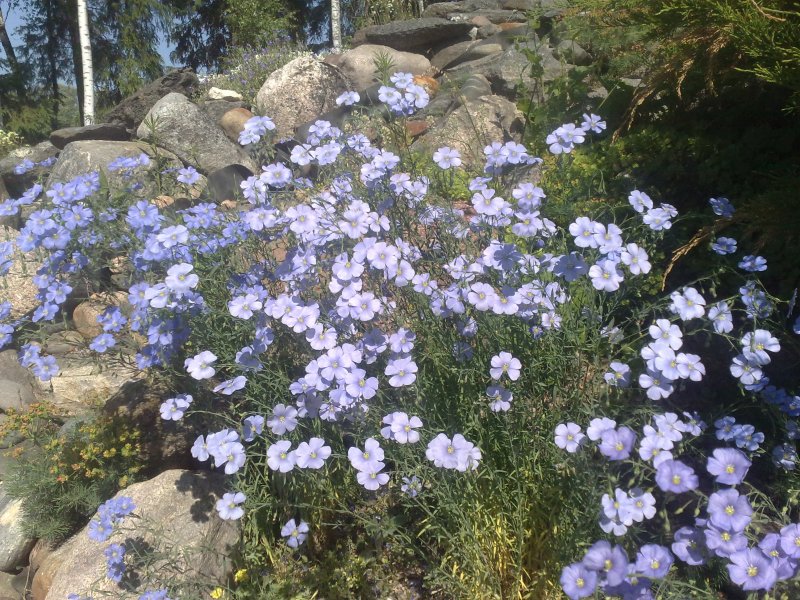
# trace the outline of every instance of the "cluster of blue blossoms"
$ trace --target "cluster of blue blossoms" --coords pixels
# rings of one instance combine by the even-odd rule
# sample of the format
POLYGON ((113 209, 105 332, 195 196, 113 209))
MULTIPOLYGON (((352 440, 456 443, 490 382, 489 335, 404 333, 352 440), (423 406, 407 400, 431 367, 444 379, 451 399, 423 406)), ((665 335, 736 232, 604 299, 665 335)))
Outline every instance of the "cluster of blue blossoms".
MULTIPOLYGON (((665 578, 676 559, 694 567, 716 558, 724 558, 731 581, 746 591, 770 590, 776 583, 796 577, 800 549, 800 524, 751 525, 754 509, 749 496, 739 490, 766 436, 751 424, 739 423, 730 415, 715 420, 715 440, 737 446, 718 446, 709 451, 705 469, 714 483, 704 483, 688 457, 691 440, 700 439, 708 427, 696 412, 652 414, 652 422, 644 425, 640 436, 631 428, 604 416, 592 419, 585 433, 577 423, 561 423, 555 430, 555 445, 573 454, 592 441, 601 455, 612 463, 632 463, 638 458, 650 467, 656 487, 668 501, 677 495, 706 513, 681 526, 672 528, 672 545, 641 544, 632 560, 622 546, 602 540, 592 545, 581 561, 563 568, 561 582, 564 592, 572 599, 588 597, 600 589, 604 594, 629 599, 656 598, 651 588, 654 581, 665 578)), ((798 459, 794 443, 800 436, 795 418, 800 416, 800 397, 771 384, 764 370, 782 346, 776 334, 756 326, 775 312, 775 306, 753 278, 740 288, 739 309, 729 299, 710 304, 698 290, 691 286, 672 292, 667 308, 672 317, 656 318, 646 329, 650 339, 640 350, 641 368, 637 379, 630 364, 613 360, 603 379, 614 388, 629 388, 637 381, 640 392, 653 402, 669 398, 690 381, 700 382, 707 373, 700 355, 684 351, 684 327, 697 334, 710 330, 723 337, 734 351, 729 370, 744 391, 758 394, 768 403, 778 407, 786 416, 786 442, 773 448, 772 461, 778 469, 794 470, 798 459), (738 339, 731 335, 735 327, 734 310, 740 310, 745 333, 738 339)), ((623 537, 631 527, 655 518, 657 500, 650 483, 644 481, 629 490, 619 488, 602 496, 599 525, 606 534, 623 537)), ((604 251, 601 244, 609 232, 587 219, 580 219, 570 227, 576 246, 604 251)), ((614 291, 616 274, 611 268, 596 272, 592 283, 597 290, 614 291)), ((767 269, 764 257, 747 255, 738 262, 738 268, 748 274, 767 269)), ((713 251, 720 255, 735 254, 738 246, 733 238, 718 238, 710 244, 713 251)), ((723 218, 730 218, 736 210, 726 198, 710 199, 713 212, 723 218)), ((640 192, 634 192, 628 200, 637 213, 653 207, 650 199, 640 192)), ((646 255, 640 254, 637 263, 650 268, 646 255)), ((609 253, 620 252, 621 243, 616 239, 609 253)))
MULTIPOLYGON (((300 369, 288 384, 287 397, 267 414, 249 414, 239 425, 198 436, 191 454, 234 477, 247 464, 249 444, 267 437, 266 465, 276 473, 322 469, 335 455, 322 436, 304 436, 304 421, 349 422, 380 410, 384 448, 375 433, 349 447, 346 456, 360 486, 375 493, 392 480, 386 456, 393 446, 427 441, 425 455, 433 467, 467 473, 480 468, 483 452, 462 433, 426 428, 421 417, 396 409, 418 378, 416 334, 400 316, 402 303, 415 302, 458 334, 451 355, 457 364, 468 364, 480 339, 477 316, 521 321, 534 339, 560 328, 572 285, 585 285, 604 295, 621 290, 627 278, 646 276, 652 269, 647 250, 617 224, 579 217, 564 230, 541 213, 547 193, 524 176, 540 161, 515 141, 486 145, 483 174, 469 181, 471 200, 468 210, 431 203, 432 180, 401 170, 401 156, 374 146, 362 133, 348 135, 326 121, 315 122, 306 141, 293 147, 289 164, 274 162, 240 184, 244 200, 235 212, 210 203, 165 212, 143 198, 117 210, 93 204, 100 180, 96 172, 46 191, 36 185, 21 198, 0 203, 0 214, 13 214, 41 197, 43 207, 33 213, 13 245, 0 245, 0 274, 15 250, 43 250, 47 256, 35 277, 40 303, 30 320, 53 321, 72 290, 71 277, 87 266, 91 248, 127 249, 136 282, 128 288, 129 311, 111 306, 97 318, 103 330, 89 345, 96 353, 108 352, 129 331, 144 340, 135 357, 140 369, 182 364, 186 374, 219 396, 242 397, 264 368, 276 337, 294 336, 300 369), (285 256, 250 261, 244 271, 227 277, 225 306, 215 307, 202 295, 203 267, 223 249, 254 243, 268 248, 277 241, 286 249, 285 256), (249 335, 230 357, 193 344, 193 356, 182 355, 195 319, 216 310, 235 320, 249 335), (344 165, 328 185, 316 188, 293 167, 344 165), (404 214, 418 229, 431 232, 436 256, 421 249, 397 221, 404 214), (104 224, 123 219, 129 231, 106 240, 104 224), (524 174, 507 185, 508 173, 524 174)), ((746 589, 767 589, 794 568, 798 552, 787 552, 793 525, 749 549, 746 535, 752 509, 747 496, 728 486, 707 497, 706 516, 676 531, 672 547, 644 543, 631 561, 623 548, 598 541, 581 561, 565 568, 561 584, 570 598, 588 597, 600 587, 607 593, 644 599, 652 581, 665 577, 676 557, 688 563, 713 556, 729 559, 731 579, 746 589)), ((604 379, 614 388, 638 387, 650 401, 664 400, 706 374, 701 357, 683 348, 684 334, 709 328, 730 340, 736 308, 730 299, 714 301, 698 284, 672 292, 667 313, 651 322, 638 365, 613 360, 604 379)), ((639 447, 635 430, 605 417, 592 420, 585 435, 577 424, 567 422, 556 429, 556 444, 573 453, 592 440, 606 460, 619 464, 637 454, 655 473, 655 484, 663 494, 700 493, 700 477, 678 452, 706 429, 698 415, 664 412, 643 427, 639 447)), ((800 398, 771 384, 764 370, 780 347, 777 337, 757 324, 774 312, 773 303, 754 278, 740 289, 741 312, 749 330, 736 340, 730 371, 745 390, 757 393, 792 419, 800 414, 800 398)), ((764 435, 729 418, 719 421, 717 438, 737 446, 716 448, 706 470, 723 486, 740 485, 764 435)), ((616 537, 655 516, 655 496, 643 485, 604 496, 599 526, 616 537)), ((506 349, 497 346, 489 365, 484 365, 487 409, 497 413, 509 412, 524 365, 506 349)), ((671 227, 679 212, 667 203, 656 205, 646 193, 634 189, 627 200, 637 217, 631 229, 655 238, 671 227)), ((398 116, 426 106, 428 93, 401 72, 379 91, 381 99, 398 116)), ((588 113, 581 124, 563 124, 546 139, 552 154, 567 155, 606 126, 600 117, 588 113)), ((44 381, 59 374, 56 362, 33 343, 20 350, 20 361, 44 381)), ((233 489, 215 504, 220 519, 235 520, 245 516, 246 494, 233 489)), ((89 526, 92 539, 106 541, 125 507, 104 508, 89 526)), ((161 417, 175 422, 192 413, 194 398, 185 392, 163 400, 161 417)), ((245 125, 239 143, 253 145, 276 128, 268 117, 254 117, 245 125)), ((280 531, 290 547, 299 547, 310 533, 307 522, 291 518, 280 531)), ((0 347, 9 343, 23 321, 11 319, 11 306, 0 305, 0 347)), ((432 156, 442 173, 462 166, 460 150, 441 146, 432 156)), ((794 468, 797 426, 773 457, 784 468, 794 468)), ((124 575, 124 547, 111 545, 107 553, 109 578, 116 580, 124 575)), ((130 175, 152 167, 145 155, 117 160, 111 168, 130 175)), ((407 473, 400 489, 414 498, 425 488, 416 474, 407 473)), ((748 274, 766 269, 764 257, 743 256, 738 267, 748 274)), ((177 185, 193 185, 200 177, 192 168, 171 171, 177 185)), ((718 237, 711 246, 719 254, 736 254, 736 240, 718 237)), ((735 209, 725 198, 711 201, 715 214, 728 219, 735 209)), ((351 91, 339 97, 339 105, 355 106, 359 95, 351 91)), ((166 598, 166 591, 154 591, 141 598, 166 598)))

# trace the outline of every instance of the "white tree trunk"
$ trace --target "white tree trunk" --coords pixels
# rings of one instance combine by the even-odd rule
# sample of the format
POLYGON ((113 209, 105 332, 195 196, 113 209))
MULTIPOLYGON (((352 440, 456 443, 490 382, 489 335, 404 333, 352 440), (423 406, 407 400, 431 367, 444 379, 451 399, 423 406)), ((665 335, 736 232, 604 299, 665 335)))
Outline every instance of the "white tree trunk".
POLYGON ((342 48, 341 17, 340 0, 331 0, 331 20, 332 42, 334 52, 341 52, 342 48))
POLYGON ((81 50, 81 61, 83 81, 82 82, 84 95, 83 118, 83 125, 88 125, 94 123, 93 68, 87 2, 87 0, 76 0, 77 4, 79 35, 81 50))

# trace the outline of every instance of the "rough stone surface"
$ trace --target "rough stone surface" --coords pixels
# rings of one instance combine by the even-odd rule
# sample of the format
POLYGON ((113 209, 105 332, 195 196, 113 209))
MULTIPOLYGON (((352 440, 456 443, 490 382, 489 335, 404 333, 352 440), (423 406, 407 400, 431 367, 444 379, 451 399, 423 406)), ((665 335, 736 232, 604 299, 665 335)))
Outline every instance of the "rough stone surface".
POLYGON ((62 149, 69 143, 74 141, 91 140, 126 141, 130 139, 130 135, 125 128, 119 125, 109 124, 98 124, 81 127, 71 127, 59 129, 51 133, 49 137, 51 143, 58 149, 62 149))
POLYGON ((474 41, 464 41, 446 47, 434 54, 430 61, 432 66, 436 69, 440 71, 445 69, 477 43, 474 41))
MULTIPOLYGON (((238 522, 219 520, 214 507, 216 501, 226 489, 224 478, 216 473, 169 470, 148 481, 132 485, 117 495, 131 496, 136 506, 136 513, 141 519, 128 519, 124 524, 125 531, 117 531, 108 543, 126 542, 127 546, 137 544, 143 549, 148 547, 165 552, 171 548, 182 550, 169 560, 157 560, 149 569, 154 581, 168 581, 183 589, 170 597, 195 600, 203 595, 201 587, 224 582, 230 568, 227 557, 238 538, 238 522)), ((125 591, 105 578, 105 558, 103 552, 107 544, 100 544, 88 538, 88 525, 71 540, 46 595, 46 600, 64 600, 69 593, 91 594, 95 597, 108 595, 120 600, 134 600, 146 590, 146 582, 141 581, 134 591, 125 591)), ((147 576, 140 570, 140 578, 144 580, 147 576)))
POLYGON ((525 16, 522 12, 510 10, 486 9, 483 9, 472 12, 461 12, 448 14, 447 19, 455 21, 469 21, 481 28, 481 25, 473 21, 477 18, 484 19, 490 23, 495 25, 503 23, 514 22, 525 22, 525 16))
POLYGON ((128 304, 126 292, 120 291, 115 294, 106 293, 94 294, 89 298, 79 303, 73 311, 72 316, 74 328, 86 339, 91 339, 103 332, 102 327, 97 321, 97 317, 101 315, 108 307, 115 306, 123 307, 123 311, 128 304))
POLYGON ((276 126, 276 135, 278 139, 291 136, 297 127, 336 107, 335 99, 342 93, 351 88, 351 83, 339 69, 312 56, 303 56, 293 60, 269 76, 260 89, 256 97, 256 103, 261 113, 271 117, 276 126))
POLYGON ((170 93, 175 92, 189 95, 199 84, 199 80, 191 69, 186 68, 172 71, 142 88, 130 96, 124 99, 105 116, 106 122, 122 124, 132 134, 140 124, 154 104, 160 99, 170 93))
POLYGON ((197 436, 208 431, 211 424, 202 419, 173 421, 163 419, 160 414, 160 407, 164 400, 172 394, 172 390, 162 385, 156 385, 153 381, 139 380, 125 385, 105 404, 102 413, 111 416, 117 416, 136 425, 143 433, 140 443, 142 447, 142 458, 148 464, 158 465, 160 469, 177 468, 184 468, 192 466, 191 447, 197 436))
POLYGON ((508 10, 516 10, 525 12, 533 10, 551 10, 560 8, 564 6, 563 0, 502 0, 501 5, 502 8, 508 10))
POLYGON ((426 75, 431 67, 431 62, 425 57, 419 54, 400 51, 386 46, 371 44, 363 44, 338 56, 326 58, 326 62, 336 65, 351 82, 355 90, 361 91, 374 83, 377 72, 375 65, 376 56, 387 55, 394 65, 394 70, 411 73, 415 75, 426 75))
POLYGON ((159 100, 150 110, 137 131, 137 136, 142 139, 149 139, 152 133, 146 123, 153 119, 156 125, 155 134, 159 144, 205 173, 234 164, 241 164, 252 171, 256 169, 255 164, 241 147, 227 139, 223 131, 197 106, 180 93, 170 93, 159 100))
POLYGON ((247 121, 254 116, 253 113, 245 108, 233 108, 222 115, 218 122, 223 131, 228 138, 235 143, 238 143, 239 134, 244 130, 244 126, 247 121))
POLYGON ((0 571, 13 572, 27 563, 28 554, 36 541, 27 537, 22 530, 20 521, 22 501, 10 498, 4 490, 4 485, 0 482, 0 571))
MULTIPOLYGON (((56 182, 67 182, 79 175, 98 170, 103 172, 112 191, 125 191, 130 185, 130 181, 119 171, 112 173, 108 171, 108 165, 114 160, 122 156, 127 157, 137 157, 144 153, 152 159, 154 155, 151 147, 145 143, 131 141, 127 142, 94 140, 72 142, 67 145, 61 154, 53 169, 47 182, 47 187, 51 186, 56 182)), ((169 167, 181 167, 182 163, 172 153, 159 149, 159 154, 166 159, 169 167)), ((137 196, 148 198, 152 196, 153 191, 148 185, 135 192, 137 196)), ((143 169, 148 167, 139 167, 143 169)))
MULTIPOLYGON (((35 296, 38 292, 37 287, 33 284, 32 277, 40 265, 40 261, 36 259, 32 253, 23 253, 17 248, 12 256, 11 268, 4 277, 0 277, 0 302, 9 301, 12 306, 11 313, 12 319, 21 316, 33 310, 39 303, 35 296)), ((0 226, 0 242, 15 241, 20 232, 5 226, 0 226)))
POLYGON ((451 112, 427 133, 414 143, 413 147, 430 152, 439 146, 446 145, 457 149, 462 155, 464 162, 467 166, 478 166, 484 163, 483 147, 493 142, 519 138, 522 129, 523 117, 512 102, 498 96, 484 96, 468 101, 451 112))
POLYGON ((31 552, 31 567, 35 568, 33 580, 31 586, 31 600, 45 600, 49 591, 53 584, 56 574, 79 540, 74 536, 56 549, 48 549, 42 552, 42 556, 34 563, 34 551, 31 552))
POLYGON ((442 18, 431 17, 402 21, 391 22, 384 25, 373 26, 363 29, 354 36, 354 44, 358 35, 360 43, 368 43, 388 46, 397 50, 406 50, 425 49, 441 43, 467 35, 474 26, 468 22, 455 22, 442 18))
POLYGON ((59 151, 51 142, 46 141, 33 146, 25 146, 13 150, 4 158, 0 160, 0 176, 3 180, 10 196, 15 198, 20 196, 38 180, 45 177, 51 168, 46 167, 37 167, 23 174, 14 174, 14 168, 25 159, 38 163, 57 156, 59 151))
POLYGON ((498 54, 503 52, 503 48, 501 44, 495 43, 479 43, 474 45, 465 52, 453 60, 444 67, 446 69, 451 69, 460 64, 467 62, 481 59, 490 56, 498 54))
MULTIPOLYGON (((39 387, 38 396, 52 403, 66 415, 83 415, 95 407, 103 405, 127 383, 133 382, 141 377, 141 372, 133 365, 121 363, 118 358, 105 354, 99 355, 87 350, 78 350, 58 358, 60 373, 49 381, 43 383, 36 380, 39 387)), ((132 362, 133 357, 126 357, 132 362)))
POLYGON ((25 592, 30 575, 29 570, 26 568, 16 574, 0 572, 0 600, 21 600, 25 598, 25 592))
POLYGON ((555 46, 553 53, 556 58, 560 58, 569 63, 580 66, 586 66, 592 63, 591 58, 587 51, 575 41, 564 39, 555 46))
POLYGON ((60 357, 86 348, 86 339, 79 332, 69 330, 59 332, 49 335, 45 341, 43 353, 51 354, 60 357))
MULTIPOLYGON (((544 90, 539 89, 538 81, 530 76, 530 62, 521 49, 510 47, 502 53, 496 54, 480 59, 461 63, 445 72, 450 76, 455 78, 469 74, 476 73, 484 75, 490 82, 494 93, 510 99, 516 99, 518 87, 522 84, 528 89, 535 90, 540 100, 544 98, 544 90)), ((546 83, 554 80, 571 67, 563 65, 553 56, 552 52, 546 45, 531 46, 542 58, 542 66, 544 70, 542 80, 546 83)))
POLYGON ((234 164, 209 172, 207 180, 207 186, 213 198, 218 202, 233 198, 240 194, 242 189, 240 184, 253 175, 252 171, 241 165, 234 164))
POLYGON ((0 353, 0 411, 6 411, 10 409, 23 410, 35 401, 33 377, 28 370, 21 366, 15 350, 5 350, 0 353))
POLYGON ((238 91, 222 89, 215 87, 211 87, 207 93, 207 97, 211 100, 240 101, 244 99, 238 91))
POLYGON ((464 0, 459 2, 443 2, 433 3, 427 6, 422 13, 422 17, 445 17, 451 14, 468 13, 486 9, 502 9, 502 0, 464 0))
POLYGON ((479 27, 477 34, 478 39, 485 39, 502 32, 504 30, 497 25, 489 23, 491 24, 479 27))
POLYGON ((206 100, 197 105, 204 111, 211 121, 218 124, 223 115, 231 110, 238 108, 248 108, 248 106, 245 102, 241 101, 211 100, 206 100))

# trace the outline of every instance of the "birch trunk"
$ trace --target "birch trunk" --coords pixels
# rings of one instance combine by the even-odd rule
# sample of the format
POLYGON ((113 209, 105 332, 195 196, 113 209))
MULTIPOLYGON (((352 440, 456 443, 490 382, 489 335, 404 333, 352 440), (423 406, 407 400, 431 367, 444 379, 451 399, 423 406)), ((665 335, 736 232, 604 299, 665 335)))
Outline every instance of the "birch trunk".
POLYGON ((342 48, 341 17, 341 13, 340 0, 331 0, 331 38, 334 52, 341 52, 342 48))
POLYGON ((87 0, 77 0, 78 24, 81 53, 82 79, 83 93, 83 125, 88 125, 94 123, 93 68, 91 50, 91 44, 88 15, 87 0))

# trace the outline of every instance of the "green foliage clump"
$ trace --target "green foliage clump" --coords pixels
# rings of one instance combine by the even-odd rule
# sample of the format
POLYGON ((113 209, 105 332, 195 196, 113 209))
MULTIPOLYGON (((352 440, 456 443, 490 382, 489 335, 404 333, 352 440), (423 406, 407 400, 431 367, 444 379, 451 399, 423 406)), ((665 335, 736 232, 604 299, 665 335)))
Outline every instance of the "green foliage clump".
POLYGON ((234 47, 222 61, 221 74, 209 79, 208 84, 226 89, 232 89, 241 93, 245 100, 252 103, 261 87, 269 75, 289 62, 307 52, 305 46, 301 43, 293 41, 290 37, 284 35, 274 37, 264 41, 262 45, 234 47))
POLYGON ((572 23, 583 31, 578 39, 591 45, 593 49, 612 48, 611 52, 603 53, 610 66, 637 65, 651 72, 645 86, 639 90, 637 103, 666 91, 691 101, 702 94, 716 94, 731 86, 750 86, 762 84, 772 84, 789 91, 786 104, 797 108, 800 101, 800 11, 793 0, 659 0, 654 2, 637 0, 580 0, 572 23))
POLYGON ((126 418, 98 416, 61 427, 59 415, 51 405, 37 403, 28 412, 18 413, 11 411, 0 429, 0 440, 11 432, 17 432, 32 441, 32 448, 19 455, 5 484, 10 496, 22 500, 22 526, 31 537, 44 539, 52 543, 59 543, 82 527, 102 502, 141 477, 144 466, 142 456, 141 431, 126 418))

